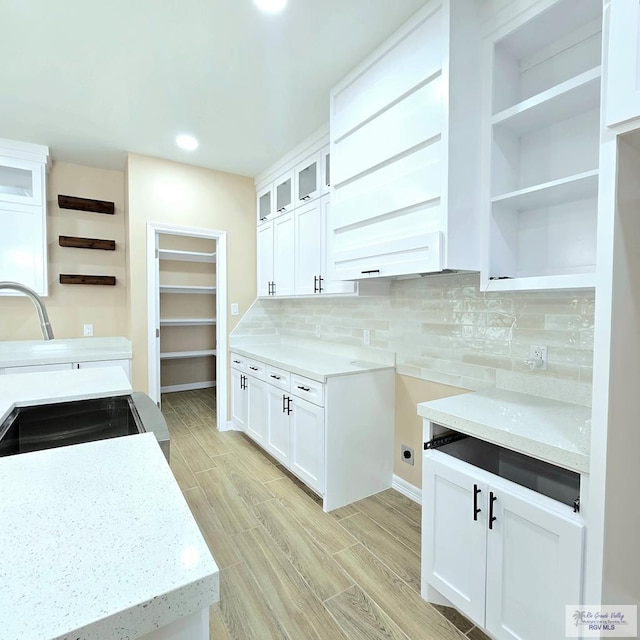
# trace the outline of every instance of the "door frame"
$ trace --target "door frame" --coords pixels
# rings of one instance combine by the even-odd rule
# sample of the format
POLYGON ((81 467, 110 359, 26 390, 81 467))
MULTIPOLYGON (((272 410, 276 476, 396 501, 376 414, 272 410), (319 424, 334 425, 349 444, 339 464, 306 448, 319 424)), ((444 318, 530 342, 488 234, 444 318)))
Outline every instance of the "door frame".
POLYGON ((147 329, 148 351, 148 383, 149 395, 155 402, 160 403, 160 375, 159 338, 156 333, 160 326, 159 309, 159 263, 156 257, 157 240, 160 234, 195 237, 216 240, 216 396, 217 428, 221 431, 227 430, 227 391, 228 387, 227 380, 228 357, 227 340, 227 232, 223 231, 155 222, 147 222, 147 329))

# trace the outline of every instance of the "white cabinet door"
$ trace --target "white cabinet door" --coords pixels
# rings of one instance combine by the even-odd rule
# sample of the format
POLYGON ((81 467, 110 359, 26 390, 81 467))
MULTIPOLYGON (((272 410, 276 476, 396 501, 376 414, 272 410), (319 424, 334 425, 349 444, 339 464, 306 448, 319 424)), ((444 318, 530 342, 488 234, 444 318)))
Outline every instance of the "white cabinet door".
POLYGON ((294 215, 293 211, 274 219, 274 241, 273 245, 274 257, 274 268, 275 296, 289 296, 294 294, 295 242, 294 215))
POLYGON ((295 169, 295 186, 296 206, 301 206, 306 202, 316 198, 321 194, 322 188, 321 153, 319 152, 314 154, 297 165, 295 169))
POLYGON ((246 377, 242 372, 236 369, 231 369, 232 384, 231 389, 231 416, 232 420, 237 427, 243 431, 246 429, 247 409, 247 402, 246 377))
POLYGON ((131 381, 131 361, 127 359, 121 359, 119 360, 115 360, 95 361, 75 363, 75 368, 80 369, 115 367, 120 367, 126 375, 128 380, 131 381))
POLYGON ((265 434, 265 385, 264 381, 248 376, 246 382, 248 396, 247 407, 246 433, 259 444, 264 446, 265 434))
POLYGON ((321 152, 321 195, 329 194, 331 182, 330 165, 331 158, 330 155, 330 147, 328 144, 321 152))
POLYGON ((23 159, 0 156, 0 202, 29 205, 41 207, 44 203, 44 183, 45 175, 44 164, 23 159))
POLYGON ((636 0, 615 0, 609 4, 608 13, 609 32, 608 37, 608 61, 605 75, 607 88, 606 93, 606 114, 605 119, 608 126, 613 126, 617 124, 640 116, 640 3, 636 0))
POLYGON ((277 459, 287 466, 290 464, 290 422, 288 408, 289 399, 287 394, 277 387, 269 384, 266 387, 266 393, 265 397, 266 405, 266 435, 265 448, 277 459))
POLYGON ((291 470, 312 488, 324 495, 325 473, 325 457, 324 453, 325 445, 324 412, 323 408, 301 399, 291 397, 291 470))
POLYGON ((583 525, 571 518, 500 489, 489 486, 489 500, 493 499, 492 513, 495 518, 487 538, 487 574, 486 629, 494 638, 513 640, 565 637, 565 605, 581 603, 583 525))
POLYGON ((455 460, 448 460, 446 454, 431 453, 424 456, 423 469, 423 546, 422 551, 424 580, 430 583, 464 613, 479 625, 484 626, 485 602, 485 582, 487 511, 485 506, 487 498, 487 485, 455 466, 455 460), (441 461, 443 455, 446 462, 441 461))
POLYGON ((257 192, 257 207, 258 225, 272 219, 274 210, 273 207, 274 204, 273 199, 273 189, 271 184, 257 192))
MULTIPOLYGON (((3 232, 0 236, 0 280, 15 281, 26 285, 34 289, 39 295, 47 295, 48 286, 47 275, 45 207, 16 204, 0 201, 0 228, 3 232)), ((16 293, 7 291, 7 295, 16 293)))
POLYGON ((295 208, 294 199, 294 169, 289 170, 274 182, 274 197, 275 201, 274 208, 274 215, 280 215, 293 210, 295 208))
POLYGON ((269 221, 257 227, 257 296, 267 296, 271 294, 274 277, 274 244, 273 221, 269 221))
POLYGON ((338 294, 342 293, 349 294, 355 293, 356 289, 356 282, 347 280, 338 280, 332 279, 330 269, 332 265, 331 258, 331 231, 329 227, 330 209, 331 205, 329 195, 320 199, 320 211, 321 227, 320 236, 321 250, 320 255, 321 259, 320 272, 321 282, 320 280, 321 293, 326 294, 338 294))
POLYGON ((295 295, 307 295, 319 293, 321 270, 321 242, 322 224, 320 208, 321 201, 317 200, 309 204, 297 208, 294 213, 295 221, 295 277, 295 295))

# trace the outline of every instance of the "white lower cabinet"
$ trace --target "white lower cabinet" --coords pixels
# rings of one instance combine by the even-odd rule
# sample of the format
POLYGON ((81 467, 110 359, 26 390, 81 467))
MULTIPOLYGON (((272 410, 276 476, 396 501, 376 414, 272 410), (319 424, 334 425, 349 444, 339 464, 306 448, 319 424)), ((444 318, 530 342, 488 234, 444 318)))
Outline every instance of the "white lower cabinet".
POLYGON ((247 398, 247 410, 246 433, 259 444, 264 445, 265 435, 265 385, 264 381, 252 376, 246 376, 247 398))
POLYGON ((424 456, 423 479, 423 546, 422 555, 423 597, 432 587, 497 640, 558 640, 565 637, 565 605, 581 603, 581 595, 584 524, 566 506, 443 453, 431 452, 424 456))
POLYGON ((265 449, 286 466, 290 466, 290 418, 287 412, 288 406, 288 395, 280 388, 267 383, 265 396, 266 400, 266 438, 265 449))
POLYGON ((232 381, 231 392, 231 417, 233 422, 240 430, 244 431, 246 427, 247 413, 247 406, 248 396, 246 388, 246 377, 241 370, 237 369, 232 365, 231 376, 232 381))
POLYGON ((324 463, 325 459, 324 424, 324 408, 302 399, 293 396, 290 407, 291 413, 290 418, 291 448, 290 467, 294 473, 313 489, 319 492, 324 491, 324 463))
POLYGON ((242 430, 315 492, 323 497, 323 509, 330 511, 391 487, 393 468, 393 429, 395 382, 393 367, 347 375, 331 375, 324 383, 287 370, 284 363, 267 364, 232 353, 232 419, 238 429, 242 430))

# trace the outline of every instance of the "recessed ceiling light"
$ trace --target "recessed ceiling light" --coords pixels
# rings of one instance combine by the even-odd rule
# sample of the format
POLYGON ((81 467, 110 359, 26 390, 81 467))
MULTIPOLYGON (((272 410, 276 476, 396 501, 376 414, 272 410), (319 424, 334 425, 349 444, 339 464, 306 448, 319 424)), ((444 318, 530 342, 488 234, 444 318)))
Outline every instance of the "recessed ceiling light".
POLYGON ((260 9, 265 12, 272 13, 276 13, 284 9, 285 5, 286 7, 287 0, 254 0, 255 5, 260 9))
POLYGON ((182 149, 189 151, 195 150, 198 146, 198 141, 194 136, 187 134, 182 134, 177 136, 176 140, 176 144, 182 149))

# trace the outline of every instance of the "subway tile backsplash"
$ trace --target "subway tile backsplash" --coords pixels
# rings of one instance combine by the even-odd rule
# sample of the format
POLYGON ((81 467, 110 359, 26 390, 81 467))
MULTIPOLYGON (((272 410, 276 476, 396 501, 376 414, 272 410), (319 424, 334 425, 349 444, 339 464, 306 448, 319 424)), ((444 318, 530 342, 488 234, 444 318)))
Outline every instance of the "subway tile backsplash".
POLYGON ((562 394, 564 380, 574 396, 578 387, 581 405, 590 397, 593 353, 594 290, 545 292, 480 292, 478 274, 451 274, 392 281, 390 296, 366 298, 319 298, 258 300, 233 333, 233 337, 282 336, 316 340, 316 326, 320 326, 321 340, 352 347, 362 347, 362 331, 369 328, 371 334, 371 348, 395 352, 398 372, 433 381, 474 390, 496 386, 508 385, 510 371, 520 389, 528 380, 532 383, 527 392, 542 395, 553 386, 535 378, 556 383, 556 393, 562 394), (529 357, 529 347, 534 344, 546 345, 548 349, 548 371, 530 371, 524 361, 529 357))

